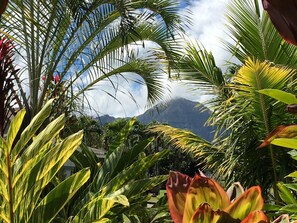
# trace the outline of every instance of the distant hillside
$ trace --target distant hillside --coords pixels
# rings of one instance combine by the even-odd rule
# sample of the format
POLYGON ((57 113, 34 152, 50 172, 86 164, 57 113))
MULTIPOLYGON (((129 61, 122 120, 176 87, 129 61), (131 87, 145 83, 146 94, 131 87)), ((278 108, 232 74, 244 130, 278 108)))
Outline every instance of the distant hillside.
POLYGON ((211 141, 213 138, 214 127, 205 127, 204 125, 208 118, 209 118, 210 112, 201 112, 200 109, 204 107, 196 108, 197 102, 190 101, 183 98, 177 98, 170 101, 164 106, 156 106, 148 110, 143 114, 138 116, 137 119, 141 122, 147 124, 153 121, 156 121, 160 123, 167 123, 172 126, 177 128, 186 129, 191 131, 205 139, 211 141))
MULTIPOLYGON (((190 101, 183 98, 177 98, 168 102, 165 107, 164 105, 155 106, 147 111, 143 114, 136 117, 141 123, 147 124, 153 121, 156 121, 160 123, 165 123, 177 128, 186 129, 191 131, 203 138, 210 141, 213 139, 214 131, 214 127, 205 127, 204 125, 208 118, 209 118, 210 112, 201 112, 200 109, 196 108, 197 102, 190 101)), ((115 118, 106 115, 100 118, 102 124, 104 124, 115 120, 115 118)))

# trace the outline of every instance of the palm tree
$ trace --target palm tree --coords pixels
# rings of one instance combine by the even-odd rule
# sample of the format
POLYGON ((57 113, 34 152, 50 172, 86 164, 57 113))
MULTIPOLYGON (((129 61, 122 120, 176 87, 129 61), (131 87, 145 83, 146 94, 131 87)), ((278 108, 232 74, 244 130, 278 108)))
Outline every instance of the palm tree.
POLYGON ((296 74, 295 70, 297 59, 297 51, 295 47, 284 42, 271 23, 267 14, 259 9, 259 1, 253 0, 231 0, 227 14, 229 35, 233 41, 224 41, 226 48, 240 63, 232 64, 225 74, 218 68, 212 55, 198 44, 189 43, 186 48, 186 52, 180 64, 180 78, 186 80, 212 97, 207 104, 212 110, 212 114, 208 124, 218 126, 216 139, 210 145, 198 137, 194 138, 193 134, 176 130, 172 128, 156 127, 154 131, 162 132, 170 138, 176 144, 186 150, 192 152, 204 160, 205 166, 228 183, 240 180, 245 186, 260 184, 267 196, 272 186, 277 199, 277 191, 276 184, 278 180, 283 180, 285 175, 293 171, 295 163, 291 161, 285 151, 270 147, 263 149, 257 149, 263 139, 277 126, 281 124, 288 124, 294 122, 293 118, 284 112, 286 106, 257 92, 262 89, 267 88, 280 89, 293 92, 296 85, 292 81, 296 74), (188 138, 190 143, 185 143, 188 138))
POLYGON ((165 73, 169 74, 169 68, 173 62, 172 55, 176 49, 175 36, 182 30, 181 19, 177 12, 179 4, 177 0, 138 1, 134 0, 129 1, 125 0, 97 1, 98 0, 84 1, 55 0, 51 1, 27 0, 22 1, 11 0, 1 19, 1 33, 5 36, 14 40, 19 58, 21 72, 15 76, 21 102, 19 106, 26 109, 29 117, 33 117, 42 107, 49 98, 57 98, 56 103, 57 113, 65 112, 66 108, 73 109, 73 102, 84 97, 84 92, 95 87, 97 83, 104 81, 110 81, 113 87, 118 88, 112 77, 119 76, 125 78, 128 71, 138 74, 131 78, 134 82, 146 85, 148 92, 147 98, 149 106, 163 97, 164 89, 161 78, 165 73), (135 48, 141 46, 150 45, 154 44, 154 48, 145 48, 142 53, 146 56, 141 56, 135 48))

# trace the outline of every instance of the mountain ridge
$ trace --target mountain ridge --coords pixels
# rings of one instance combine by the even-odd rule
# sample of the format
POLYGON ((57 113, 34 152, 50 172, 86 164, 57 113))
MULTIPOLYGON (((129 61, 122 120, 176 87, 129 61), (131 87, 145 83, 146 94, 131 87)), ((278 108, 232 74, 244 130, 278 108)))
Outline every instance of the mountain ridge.
MULTIPOLYGON (((209 141, 212 141, 214 134, 215 128, 213 127, 205 126, 205 123, 208 119, 210 115, 210 110, 198 102, 194 102, 183 98, 175 98, 164 104, 159 104, 149 109, 142 114, 136 117, 138 121, 144 124, 148 124, 154 121, 161 123, 165 123, 177 128, 186 129, 191 131, 201 137, 209 141), (202 113, 201 110, 206 110, 202 113), (197 108, 198 105, 201 108, 197 108)), ((100 116, 101 123, 104 124, 112 121, 118 119, 108 115, 100 116)))

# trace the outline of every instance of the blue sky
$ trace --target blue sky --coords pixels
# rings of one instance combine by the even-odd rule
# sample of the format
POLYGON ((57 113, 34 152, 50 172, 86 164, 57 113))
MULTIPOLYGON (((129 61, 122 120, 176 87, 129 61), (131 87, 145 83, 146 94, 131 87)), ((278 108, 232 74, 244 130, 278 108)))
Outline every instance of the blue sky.
MULTIPOLYGON (((193 25, 187 32, 190 39, 199 41, 199 43, 202 43, 207 50, 211 50, 215 58, 218 65, 223 69, 224 61, 228 59, 228 53, 221 47, 220 38, 226 39, 227 37, 225 33, 224 18, 224 14, 226 7, 227 0, 189 0, 190 4, 188 8, 181 8, 181 13, 185 13, 190 8, 193 13, 192 18, 193 25)), ((91 115, 99 115, 108 114, 115 117, 131 117, 143 113, 146 108, 146 88, 124 80, 119 80, 117 86, 119 90, 116 95, 121 104, 117 102, 113 99, 103 94, 102 90, 114 94, 114 91, 108 82, 103 82, 99 84, 99 90, 95 90, 88 92, 89 101, 92 106, 99 113, 90 112, 91 115), (123 93, 125 89, 132 89, 131 93, 133 94, 136 104, 127 93, 123 93)), ((190 92, 181 82, 175 82, 164 79, 171 87, 171 94, 169 91, 168 94, 167 99, 177 97, 184 97, 191 100, 198 101, 204 101, 207 96, 201 96, 200 91, 190 92)))

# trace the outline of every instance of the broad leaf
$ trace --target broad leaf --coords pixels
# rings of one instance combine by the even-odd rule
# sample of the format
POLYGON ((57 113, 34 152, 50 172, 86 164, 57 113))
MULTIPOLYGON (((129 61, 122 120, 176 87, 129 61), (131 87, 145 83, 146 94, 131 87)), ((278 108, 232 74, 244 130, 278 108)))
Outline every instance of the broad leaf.
MULTIPOLYGON (((205 203, 198 207, 198 208, 193 215, 190 221, 183 221, 183 223, 189 222, 192 223, 217 223, 221 216, 220 215, 220 211, 213 211, 210 205, 206 203, 205 203)), ((234 222, 236 223, 236 221, 234 222)), ((231 221, 230 223, 232 223, 231 221)))
POLYGON ((281 197, 282 201, 286 203, 287 204, 296 204, 297 206, 297 201, 291 192, 286 186, 284 183, 280 182, 277 185, 277 186, 279 190, 279 196, 281 197))
POLYGON ((251 213, 242 221, 240 222, 242 223, 268 223, 270 222, 266 215, 265 215, 263 211, 255 211, 251 213))
POLYGON ((20 137, 13 150, 12 155, 14 161, 18 156, 18 155, 22 150, 24 147, 28 142, 34 135, 40 127, 48 117, 50 115, 52 108, 53 99, 51 100, 50 100, 44 105, 42 109, 32 120, 29 125, 25 128, 20 137))
POLYGON ((271 143, 271 144, 287 148, 289 148, 297 150, 297 139, 293 138, 294 139, 286 138, 277 138, 279 139, 274 139, 271 143))
POLYGON ((228 213, 232 218, 243 220, 244 219, 248 216, 248 214, 254 211, 257 211, 262 209, 264 204, 264 201, 262 197, 261 190, 259 186, 254 186, 245 191, 242 195, 235 200, 230 206, 224 209, 224 211, 228 213))
POLYGON ((166 185, 167 196, 168 198, 168 203, 171 216, 174 222, 179 223, 181 223, 183 218, 187 194, 192 178, 184 174, 177 172, 170 171, 168 181, 166 185))
POLYGON ((219 210, 217 209, 223 210, 230 205, 230 201, 227 194, 221 186, 217 182, 212 179, 207 177, 203 177, 196 174, 192 180, 186 196, 186 200, 184 213, 183 220, 185 222, 189 222, 198 207, 202 204, 206 203, 210 205, 213 210, 219 210))
POLYGON ((296 28, 297 18, 296 14, 297 10, 296 1, 293 0, 284 2, 277 0, 262 0, 263 6, 264 8, 268 13, 272 22, 282 37, 287 41, 292 44, 297 45, 297 26, 296 28))
MULTIPOLYGON (((266 146, 273 142, 274 142, 275 145, 274 139, 279 138, 293 138, 297 136, 297 125, 292 125, 288 126, 279 126, 277 127, 266 137, 264 141, 258 148, 261 148, 266 146)), ((292 146, 291 144, 288 144, 288 146, 292 146)), ((288 147, 290 148, 292 147, 288 147)))
POLYGON ((29 222, 42 222, 46 223, 47 222, 51 222, 52 220, 59 212, 63 207, 73 196, 82 185, 86 183, 90 176, 90 170, 84 169, 71 176, 64 181, 58 185, 43 198, 36 208, 29 222))
POLYGON ((261 89, 263 90, 259 90, 259 93, 269 96, 277 100, 289 105, 290 104, 297 104, 297 100, 296 95, 291 94, 281 90, 275 89, 261 89))

